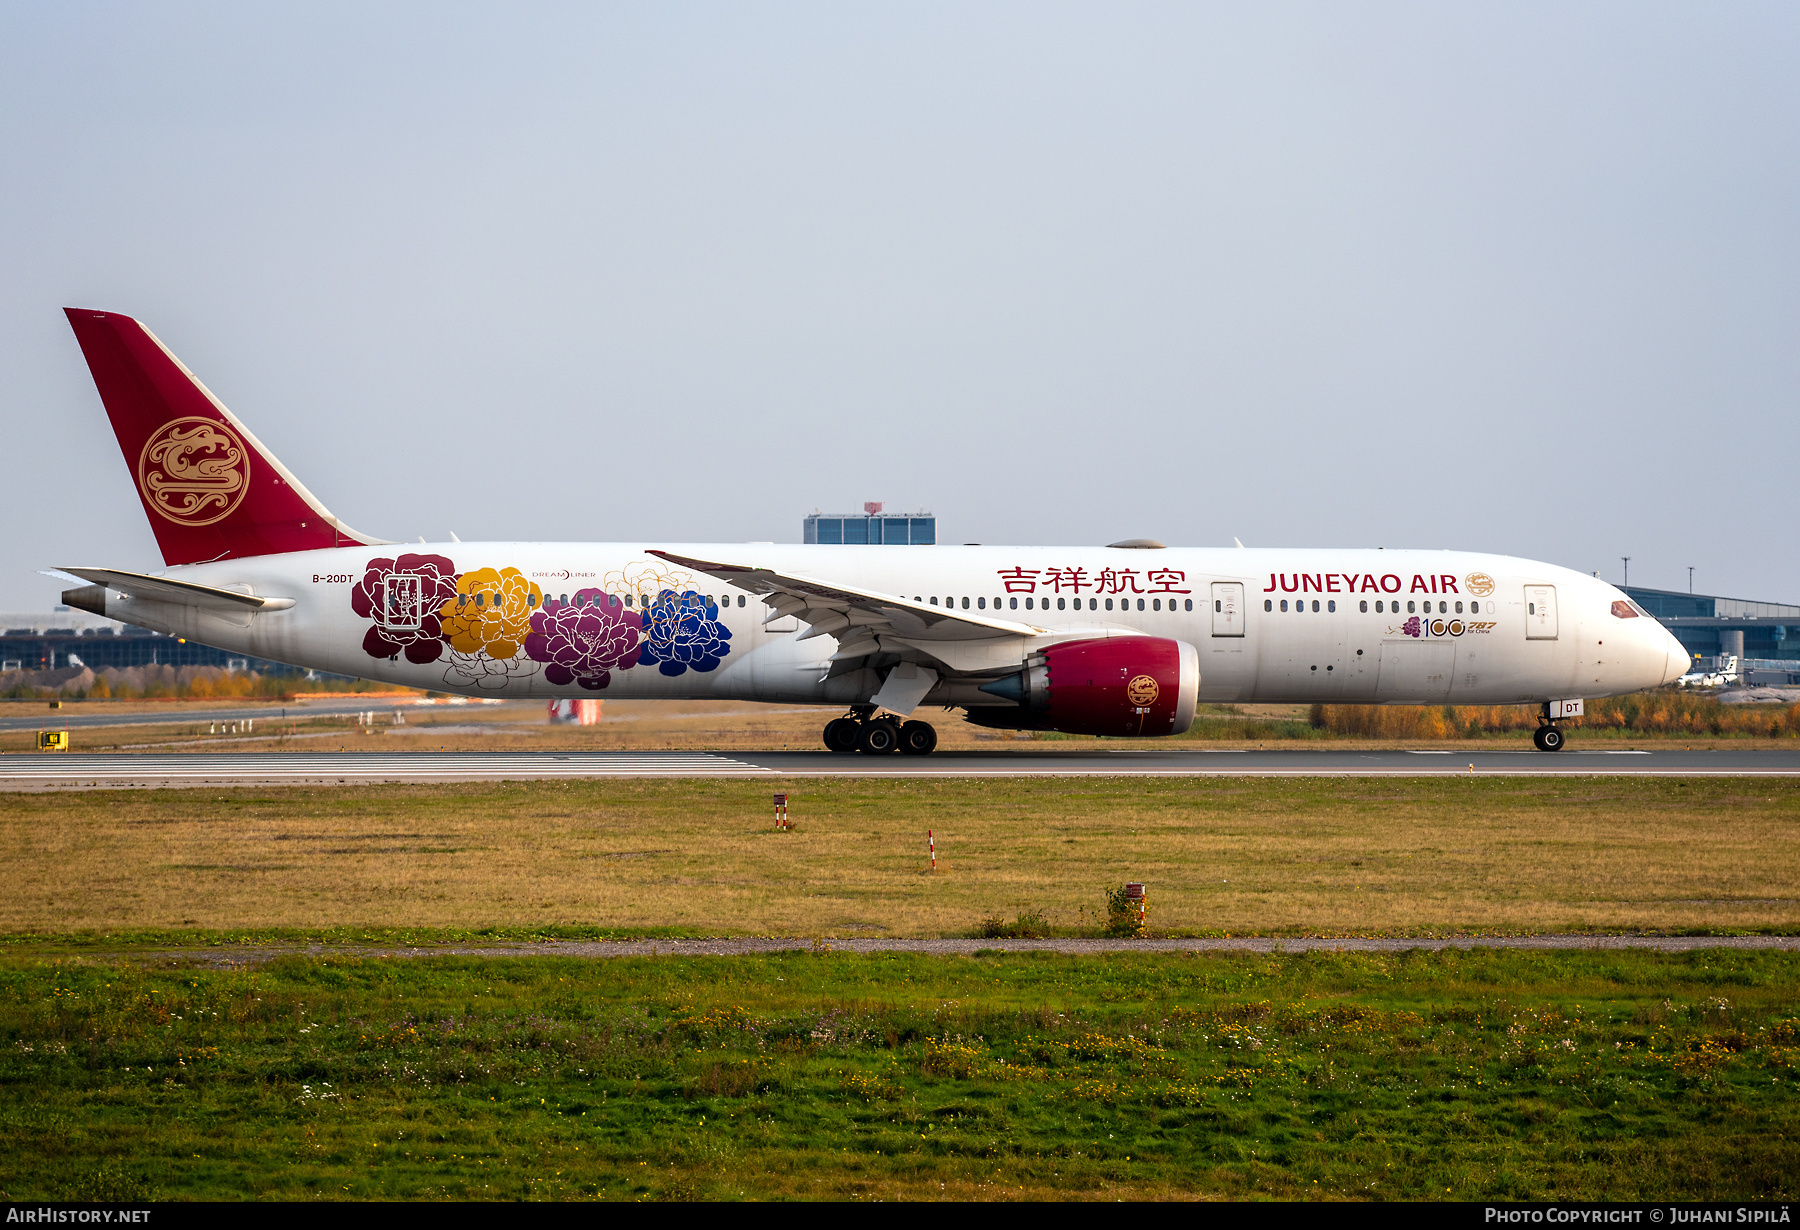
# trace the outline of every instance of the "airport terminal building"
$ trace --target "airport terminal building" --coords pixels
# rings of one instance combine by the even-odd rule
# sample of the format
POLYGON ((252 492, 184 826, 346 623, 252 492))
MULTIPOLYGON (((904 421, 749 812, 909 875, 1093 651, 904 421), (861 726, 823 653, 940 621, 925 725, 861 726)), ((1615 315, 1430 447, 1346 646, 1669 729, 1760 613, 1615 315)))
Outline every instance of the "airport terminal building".
POLYGON ((864 513, 824 513, 815 511, 804 519, 802 543, 808 544, 841 545, 935 545, 937 540, 936 518, 931 512, 901 513, 885 513, 881 503, 872 502, 864 505, 864 513))
POLYGON ((1671 631, 1695 659, 1737 656, 1748 683, 1800 684, 1800 628, 1800 606, 1628 586, 1626 594, 1671 631))
POLYGON ((65 607, 47 615, 0 614, 0 674, 18 671, 44 671, 83 666, 96 670, 161 665, 180 666, 208 666, 261 673, 293 673, 294 667, 225 651, 190 640, 169 636, 65 607))

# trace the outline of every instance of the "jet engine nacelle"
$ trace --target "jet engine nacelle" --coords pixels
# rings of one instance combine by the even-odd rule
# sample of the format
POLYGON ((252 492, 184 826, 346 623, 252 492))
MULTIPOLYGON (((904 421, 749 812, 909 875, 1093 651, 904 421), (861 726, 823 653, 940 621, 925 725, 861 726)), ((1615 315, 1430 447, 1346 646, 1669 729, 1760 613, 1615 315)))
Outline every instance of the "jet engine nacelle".
POLYGON ((968 721, 980 725, 1013 729, 1036 729, 1104 736, 1165 736, 1183 733, 1192 725, 1200 679, 1198 651, 1191 644, 1167 638, 1144 636, 1117 636, 1100 639, 1064 642, 1030 655, 1021 671, 980 687, 981 691, 1016 702, 1016 708, 975 706, 968 710, 968 721))

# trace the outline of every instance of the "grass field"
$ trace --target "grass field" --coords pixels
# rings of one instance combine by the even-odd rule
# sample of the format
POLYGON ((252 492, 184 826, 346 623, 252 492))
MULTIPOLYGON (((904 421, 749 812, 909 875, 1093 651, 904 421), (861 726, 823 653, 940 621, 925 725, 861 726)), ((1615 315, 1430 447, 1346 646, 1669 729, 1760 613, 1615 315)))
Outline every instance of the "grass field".
POLYGON ((1800 931, 1800 782, 1787 779, 1471 779, 810 780, 793 787, 795 833, 773 832, 769 781, 641 781, 0 795, 0 862, 7 870, 0 934, 133 930, 574 928, 584 933, 817 936, 970 934, 984 916, 1039 911, 1062 933, 1096 933, 1106 887, 1134 879, 1148 883, 1151 930, 1177 934, 1414 934, 1619 930, 1800 931), (927 871, 925 830, 935 831, 940 870, 927 871))
POLYGON ((239 971, 73 958, 0 958, 0 1199, 367 1198, 1032 1198, 1233 1197, 1433 1199, 1793 1200, 1800 1169, 1800 1105, 1793 1093, 1800 1047, 1800 954, 1715 951, 1673 956, 1644 953, 1410 953, 1397 955, 853 957, 824 952, 750 958, 569 960, 287 958, 239 971))

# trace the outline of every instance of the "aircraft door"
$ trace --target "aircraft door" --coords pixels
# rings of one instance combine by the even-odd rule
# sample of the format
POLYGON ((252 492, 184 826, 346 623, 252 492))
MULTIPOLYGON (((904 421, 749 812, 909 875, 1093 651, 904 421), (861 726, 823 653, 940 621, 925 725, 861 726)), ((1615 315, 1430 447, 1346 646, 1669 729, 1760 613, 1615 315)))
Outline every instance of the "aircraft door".
POLYGON ((382 621, 387 627, 397 629, 416 629, 421 626, 423 617, 423 579, 415 574, 392 574, 385 581, 385 598, 382 621))
POLYGON ((1216 583, 1211 584, 1212 611, 1212 636, 1217 637, 1244 637, 1244 587, 1242 583, 1216 583))
POLYGON ((1525 590, 1526 614, 1526 640, 1554 640, 1558 638, 1557 604, 1555 587, 1550 585, 1526 585, 1525 590))

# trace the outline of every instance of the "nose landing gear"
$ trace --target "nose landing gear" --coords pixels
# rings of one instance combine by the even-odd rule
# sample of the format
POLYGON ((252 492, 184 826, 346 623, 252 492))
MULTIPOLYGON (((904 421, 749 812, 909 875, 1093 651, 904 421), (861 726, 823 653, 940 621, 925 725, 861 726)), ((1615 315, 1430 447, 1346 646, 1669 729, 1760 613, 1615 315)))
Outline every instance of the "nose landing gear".
POLYGON ((893 716, 876 717, 873 706, 855 706, 849 715, 832 720, 824 727, 823 740, 829 751, 842 754, 859 751, 866 755, 879 756, 896 752, 918 756, 930 754, 937 745, 938 737, 931 724, 915 720, 903 721, 893 716))
POLYGON ((1533 738, 1534 745, 1538 750, 1546 752, 1555 752, 1565 749, 1566 737, 1550 716, 1550 705, 1546 702, 1541 709, 1540 720, 1541 724, 1534 733, 1533 738))

